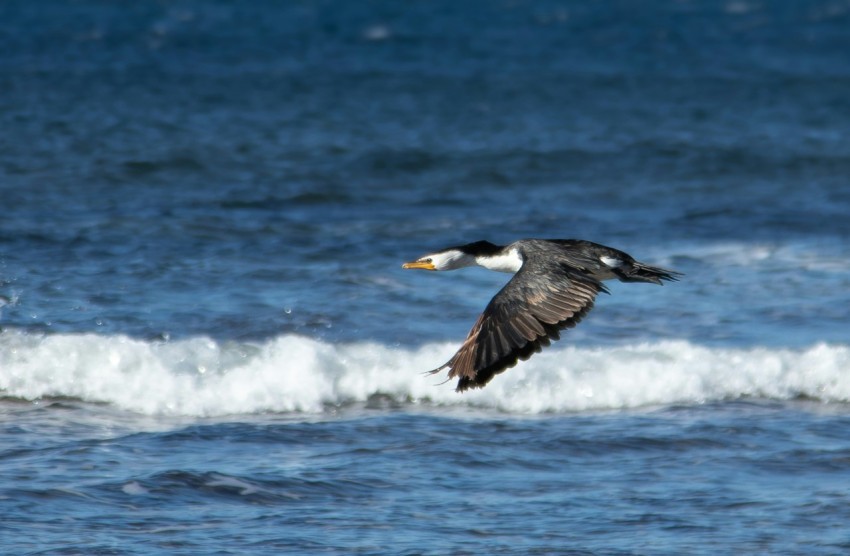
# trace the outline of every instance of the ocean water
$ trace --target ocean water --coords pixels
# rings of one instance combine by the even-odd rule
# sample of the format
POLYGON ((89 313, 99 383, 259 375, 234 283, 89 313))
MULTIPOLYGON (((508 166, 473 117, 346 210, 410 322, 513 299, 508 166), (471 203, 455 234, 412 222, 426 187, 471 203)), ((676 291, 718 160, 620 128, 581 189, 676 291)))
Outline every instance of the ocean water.
POLYGON ((850 5, 849 1, 475 2, 115 2, 6 0, 0 11, 0 554, 672 554, 845 554, 850 552, 850 110, 850 5), (503 244, 522 237, 584 238, 623 249, 642 261, 684 272, 683 280, 663 286, 613 283, 588 317, 553 346, 498 377, 484 389, 458 395, 442 377, 423 374, 448 360, 506 275, 474 268, 446 274, 403 271, 400 264, 437 248, 483 239, 503 244))

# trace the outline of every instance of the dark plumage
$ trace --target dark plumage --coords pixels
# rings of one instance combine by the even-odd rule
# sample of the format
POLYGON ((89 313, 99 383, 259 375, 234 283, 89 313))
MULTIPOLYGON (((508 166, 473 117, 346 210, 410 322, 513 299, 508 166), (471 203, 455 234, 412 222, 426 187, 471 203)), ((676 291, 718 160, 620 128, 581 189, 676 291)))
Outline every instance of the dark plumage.
POLYGON ((459 350, 448 362, 431 372, 436 373, 448 368, 448 378, 458 378, 457 391, 483 387, 495 376, 559 339, 561 330, 575 327, 592 308, 598 292, 608 292, 601 281, 615 278, 625 282, 648 282, 661 285, 663 280, 674 281, 681 273, 643 264, 621 251, 584 240, 551 240, 525 239, 503 247, 482 241, 442 250, 405 264, 403 268, 417 268, 431 270, 449 270, 473 265, 517 273, 493 298, 479 317, 459 350))

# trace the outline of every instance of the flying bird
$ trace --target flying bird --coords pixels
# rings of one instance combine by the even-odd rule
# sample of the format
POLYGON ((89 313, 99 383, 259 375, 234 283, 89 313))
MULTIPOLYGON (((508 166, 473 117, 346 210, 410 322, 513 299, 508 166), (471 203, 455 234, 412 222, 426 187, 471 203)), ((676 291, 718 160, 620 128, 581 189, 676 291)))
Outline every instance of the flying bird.
POLYGON ((618 279, 623 282, 646 282, 662 285, 662 280, 677 281, 681 273, 644 264, 622 251, 585 240, 563 239, 523 239, 504 246, 482 241, 446 248, 403 264, 401 268, 443 271, 478 265, 491 270, 514 273, 513 277, 492 299, 477 320, 457 353, 443 365, 431 371, 431 375, 448 368, 448 379, 458 378, 456 392, 483 387, 496 375, 515 365, 518 360, 525 360, 560 337, 560 330, 575 327, 593 307, 596 295, 600 292, 610 293, 603 284, 603 280, 618 279))

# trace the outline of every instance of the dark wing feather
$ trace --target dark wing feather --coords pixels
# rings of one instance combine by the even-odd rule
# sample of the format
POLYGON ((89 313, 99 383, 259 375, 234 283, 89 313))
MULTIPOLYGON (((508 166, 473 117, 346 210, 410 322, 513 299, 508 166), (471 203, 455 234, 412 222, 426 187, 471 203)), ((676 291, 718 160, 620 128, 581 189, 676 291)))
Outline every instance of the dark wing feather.
POLYGON ((449 379, 458 378, 457 391, 483 387, 496 375, 515 365, 518 360, 525 360, 559 338, 561 329, 574 327, 592 309, 596 295, 606 289, 600 282, 565 265, 527 262, 491 301, 475 323, 461 347, 447 363, 432 372, 449 369, 449 379))

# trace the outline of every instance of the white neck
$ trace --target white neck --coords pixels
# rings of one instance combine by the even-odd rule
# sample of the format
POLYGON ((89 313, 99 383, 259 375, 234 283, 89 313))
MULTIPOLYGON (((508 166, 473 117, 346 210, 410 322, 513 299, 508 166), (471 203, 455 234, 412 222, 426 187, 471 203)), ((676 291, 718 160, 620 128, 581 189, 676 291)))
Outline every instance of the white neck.
POLYGON ((515 273, 521 268, 523 261, 517 249, 512 249, 502 254, 487 257, 483 256, 476 257, 475 262, 478 265, 490 270, 502 272, 515 273))

